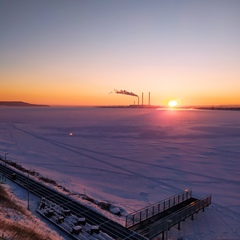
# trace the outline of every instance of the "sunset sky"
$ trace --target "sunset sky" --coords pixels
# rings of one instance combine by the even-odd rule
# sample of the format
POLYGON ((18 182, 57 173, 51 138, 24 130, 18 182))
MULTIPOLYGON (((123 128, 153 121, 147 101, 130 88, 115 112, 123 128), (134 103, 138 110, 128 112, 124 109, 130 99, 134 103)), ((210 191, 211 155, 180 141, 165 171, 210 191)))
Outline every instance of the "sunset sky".
POLYGON ((208 0, 198 1, 192 0, 146 1, 138 0, 108 1, 90 0, 83 1, 41 0, 37 1, 25 0, 1 0, 0 5, 0 101, 22 101, 54 105, 121 105, 137 103, 137 97, 116 94, 113 89, 126 90, 139 95, 141 103, 142 91, 144 95, 144 103, 148 104, 148 92, 151 92, 151 104, 158 105, 165 105, 169 101, 175 99, 182 105, 201 105, 240 104, 240 0, 208 0))

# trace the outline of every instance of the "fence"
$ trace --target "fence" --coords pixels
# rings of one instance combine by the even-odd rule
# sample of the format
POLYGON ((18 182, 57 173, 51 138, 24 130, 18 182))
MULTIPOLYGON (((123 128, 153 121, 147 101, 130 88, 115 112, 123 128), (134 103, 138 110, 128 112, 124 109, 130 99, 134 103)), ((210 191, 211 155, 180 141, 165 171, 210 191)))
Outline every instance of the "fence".
POLYGON ((192 190, 190 189, 186 189, 186 190, 179 194, 173 196, 164 200, 148 206, 148 207, 141 209, 126 216, 126 228, 129 228, 135 225, 164 211, 182 202, 183 202, 192 197, 192 190))
POLYGON ((149 239, 151 239, 156 236, 166 231, 171 227, 179 223, 195 213, 202 209, 203 209, 211 204, 211 196, 207 196, 201 200, 199 200, 179 211, 170 215, 170 216, 164 218, 151 225, 149 229, 149 236, 148 234, 149 239))

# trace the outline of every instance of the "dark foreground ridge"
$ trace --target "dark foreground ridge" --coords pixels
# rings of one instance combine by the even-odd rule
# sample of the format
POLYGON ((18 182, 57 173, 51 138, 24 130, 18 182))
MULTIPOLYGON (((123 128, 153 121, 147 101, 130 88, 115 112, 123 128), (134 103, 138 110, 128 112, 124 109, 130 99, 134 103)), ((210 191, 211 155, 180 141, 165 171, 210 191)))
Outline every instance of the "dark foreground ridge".
POLYGON ((7 106, 22 107, 49 107, 49 105, 36 104, 32 104, 20 101, 0 101, 0 106, 7 106))

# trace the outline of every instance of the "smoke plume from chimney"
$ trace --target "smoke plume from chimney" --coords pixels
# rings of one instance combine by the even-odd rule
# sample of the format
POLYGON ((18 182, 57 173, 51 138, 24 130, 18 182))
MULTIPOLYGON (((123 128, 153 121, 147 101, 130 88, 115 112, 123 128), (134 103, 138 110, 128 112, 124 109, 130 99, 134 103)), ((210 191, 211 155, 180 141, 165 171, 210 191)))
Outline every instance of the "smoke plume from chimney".
POLYGON ((131 92, 129 92, 125 90, 119 90, 119 91, 115 89, 115 93, 120 94, 128 95, 133 96, 139 97, 138 96, 138 95, 131 92))

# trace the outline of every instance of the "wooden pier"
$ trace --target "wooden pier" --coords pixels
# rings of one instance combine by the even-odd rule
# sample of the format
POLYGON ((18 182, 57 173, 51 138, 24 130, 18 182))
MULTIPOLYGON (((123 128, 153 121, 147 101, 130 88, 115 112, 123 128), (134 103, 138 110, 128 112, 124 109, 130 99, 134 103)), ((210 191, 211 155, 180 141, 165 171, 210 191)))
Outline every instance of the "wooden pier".
POLYGON ((194 214, 203 209, 211 204, 211 196, 208 196, 200 200, 196 198, 192 197, 192 190, 187 189, 183 192, 173 196, 160 202, 158 202, 140 210, 126 216, 126 227, 129 229, 137 232, 149 239, 152 239, 157 236, 162 235, 163 240, 167 237, 167 231, 176 224, 180 231, 180 223, 190 216, 193 221, 194 214))

